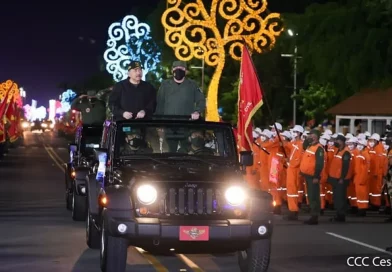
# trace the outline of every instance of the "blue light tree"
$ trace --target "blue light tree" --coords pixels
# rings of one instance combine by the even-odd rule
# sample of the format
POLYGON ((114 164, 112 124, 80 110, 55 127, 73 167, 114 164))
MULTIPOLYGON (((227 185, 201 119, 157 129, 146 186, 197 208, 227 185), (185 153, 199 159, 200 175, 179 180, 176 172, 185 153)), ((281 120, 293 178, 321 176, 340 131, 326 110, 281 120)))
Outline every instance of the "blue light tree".
POLYGON ((75 98, 78 95, 73 90, 69 89, 62 93, 61 98, 61 102, 62 110, 63 112, 67 112, 69 111, 71 107, 71 103, 75 98))
POLYGON ((108 49, 104 52, 104 59, 106 63, 106 70, 112 75, 114 80, 117 82, 127 78, 128 74, 127 67, 130 63, 131 60, 136 60, 141 62, 143 67, 143 80, 145 80, 145 76, 150 72, 156 73, 157 66, 160 62, 161 53, 159 48, 150 35, 150 28, 148 24, 139 22, 136 16, 132 15, 127 15, 122 21, 111 24, 108 30, 109 38, 107 42, 108 49))

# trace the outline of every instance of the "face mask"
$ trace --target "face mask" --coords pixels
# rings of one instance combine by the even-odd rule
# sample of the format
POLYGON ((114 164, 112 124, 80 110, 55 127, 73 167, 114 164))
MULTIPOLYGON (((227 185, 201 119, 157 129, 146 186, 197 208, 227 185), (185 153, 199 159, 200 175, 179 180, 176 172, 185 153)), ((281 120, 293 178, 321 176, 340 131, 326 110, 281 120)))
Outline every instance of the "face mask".
POLYGON ((334 146, 334 142, 330 141, 328 143, 329 148, 330 147, 334 146))
POLYGON ((354 150, 355 146, 353 145, 348 145, 348 147, 350 151, 354 150))
POLYGON ((369 142, 369 146, 372 147, 376 146, 375 145, 375 142, 369 142))
POLYGON ((388 150, 389 149, 389 145, 384 145, 384 150, 388 150))
POLYGON ((334 141, 334 145, 337 149, 338 148, 340 147, 339 143, 335 142, 334 141))
POLYGON ((203 138, 200 137, 196 137, 191 139, 191 143, 194 147, 199 148, 203 147, 203 146, 205 143, 203 138))
POLYGON ((174 72, 174 77, 176 80, 180 80, 184 79, 186 73, 185 70, 180 69, 176 69, 174 72))
POLYGON ((266 141, 266 137, 264 136, 260 136, 261 141, 264 141, 262 142, 266 141))
POLYGON ((298 133, 294 132, 292 134, 293 138, 296 138, 298 135, 298 133))
POLYGON ((321 145, 325 146, 327 143, 326 139, 320 138, 319 142, 320 142, 321 145))
POLYGON ((360 152, 361 151, 364 149, 364 146, 362 145, 358 145, 357 148, 360 152))
POLYGON ((272 132, 273 137, 276 137, 277 136, 277 132, 273 131, 275 132, 272 132))

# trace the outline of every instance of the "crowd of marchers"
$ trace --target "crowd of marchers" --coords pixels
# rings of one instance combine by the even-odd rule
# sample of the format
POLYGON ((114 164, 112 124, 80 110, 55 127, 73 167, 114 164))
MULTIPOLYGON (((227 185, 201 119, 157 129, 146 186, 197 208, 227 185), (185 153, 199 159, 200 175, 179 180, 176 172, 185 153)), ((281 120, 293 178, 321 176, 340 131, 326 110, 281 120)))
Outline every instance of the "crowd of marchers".
POLYGON ((354 213, 358 216, 364 217, 368 209, 381 209, 390 215, 386 222, 391 222, 390 195, 392 191, 389 169, 392 163, 392 150, 390 149, 392 134, 388 134, 382 139, 378 133, 371 134, 367 132, 356 135, 337 133, 333 134, 328 128, 323 131, 316 129, 308 131, 301 126, 297 125, 292 129, 283 132, 281 123, 275 123, 269 130, 253 129, 253 141, 254 166, 247 168, 246 179, 251 187, 270 192, 273 196, 276 214, 282 214, 282 204, 287 203, 289 213, 283 216, 287 220, 298 220, 298 211, 304 206, 310 209, 310 218, 303 223, 308 224, 318 224, 319 216, 324 214, 324 208, 333 208, 337 214, 329 220, 337 222, 345 222, 347 212, 354 213))

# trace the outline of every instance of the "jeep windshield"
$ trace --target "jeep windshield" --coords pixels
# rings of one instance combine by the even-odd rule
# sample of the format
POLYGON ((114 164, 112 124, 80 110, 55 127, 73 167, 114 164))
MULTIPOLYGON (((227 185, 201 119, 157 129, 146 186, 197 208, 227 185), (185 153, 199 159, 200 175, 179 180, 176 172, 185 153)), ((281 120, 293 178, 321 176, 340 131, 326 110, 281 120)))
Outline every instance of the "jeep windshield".
POLYGON ((220 159, 233 161, 237 161, 237 157, 235 147, 235 142, 233 138, 233 134, 230 126, 226 124, 207 122, 128 122, 130 123, 123 122, 118 125, 116 136, 115 152, 117 158, 140 158, 140 156, 150 157, 158 159, 189 160, 199 159, 199 160, 209 160, 220 159))

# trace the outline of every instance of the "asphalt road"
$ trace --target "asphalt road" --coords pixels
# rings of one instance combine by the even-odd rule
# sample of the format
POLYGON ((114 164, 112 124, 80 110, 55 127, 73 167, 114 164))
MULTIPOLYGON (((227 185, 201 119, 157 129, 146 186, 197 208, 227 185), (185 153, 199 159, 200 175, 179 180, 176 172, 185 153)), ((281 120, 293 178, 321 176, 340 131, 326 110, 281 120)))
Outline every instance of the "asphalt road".
MULTIPOLYGON (((85 232, 84 223, 72 221, 70 212, 65 210, 64 197, 64 175, 59 166, 66 160, 67 156, 65 140, 57 138, 48 132, 43 134, 25 132, 24 146, 13 149, 0 163, 0 271, 20 272, 24 271, 57 272, 99 271, 99 251, 88 249, 85 243, 85 232)), ((391 271, 392 266, 382 268, 371 265, 365 268, 351 268, 346 264, 349 257, 371 257, 365 263, 371 264, 372 258, 379 257, 385 259, 392 258, 392 253, 386 253, 383 249, 388 246, 392 246, 392 224, 384 224, 382 217, 375 215, 365 219, 350 218, 346 224, 334 224, 328 222, 328 216, 323 216, 319 226, 305 226, 301 222, 287 223, 277 216, 272 248, 272 259, 269 271, 279 272, 292 271, 313 272, 320 271, 391 271)), ((131 247, 128 252, 128 271, 238 271, 236 255, 213 256, 209 255, 192 255, 152 256, 131 247)), ((303 220, 308 216, 303 215, 303 220)))

